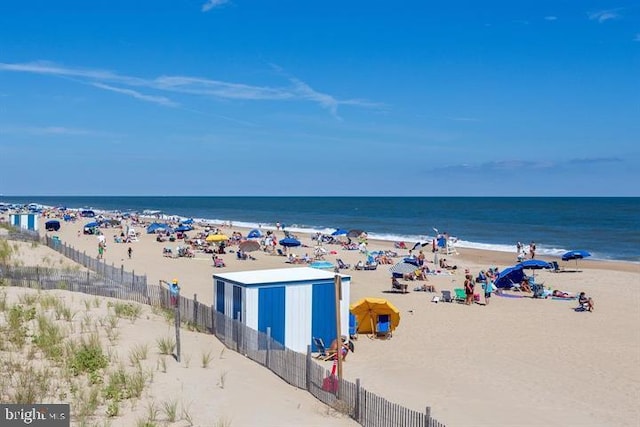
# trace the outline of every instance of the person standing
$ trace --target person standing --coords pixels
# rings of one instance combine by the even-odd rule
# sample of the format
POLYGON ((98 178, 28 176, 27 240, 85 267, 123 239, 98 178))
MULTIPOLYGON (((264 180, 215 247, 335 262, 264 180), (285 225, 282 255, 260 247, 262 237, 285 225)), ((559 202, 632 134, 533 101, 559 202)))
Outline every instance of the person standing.
POLYGON ((493 280, 489 277, 487 276, 486 282, 483 286, 484 288, 485 306, 488 305, 493 291, 493 280))
POLYGON ((175 277, 169 286, 170 295, 171 301, 171 306, 173 307, 177 306, 180 288, 178 281, 175 277))
POLYGON ((465 305, 471 305, 473 301, 474 295, 474 283, 473 278, 471 274, 466 274, 464 284, 465 295, 466 297, 465 301, 465 305))
POLYGON ((529 250, 531 259, 533 259, 535 258, 536 246, 535 242, 533 241, 532 241, 529 247, 529 250))
POLYGON ((132 255, 133 251, 131 247, 129 247, 127 251, 128 255, 128 258, 131 259, 132 257, 132 255))

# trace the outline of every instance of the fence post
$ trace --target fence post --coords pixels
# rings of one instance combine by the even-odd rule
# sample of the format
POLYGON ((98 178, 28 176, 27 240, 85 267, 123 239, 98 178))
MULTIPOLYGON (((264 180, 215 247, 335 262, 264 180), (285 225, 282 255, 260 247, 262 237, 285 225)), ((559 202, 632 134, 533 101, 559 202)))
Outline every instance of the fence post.
POLYGON ((266 362, 266 366, 269 367, 270 360, 271 340, 271 327, 267 327, 266 329, 267 341, 266 356, 265 360, 266 362))
POLYGON ((90 283, 90 270, 87 270, 87 287, 89 287, 90 283))
POLYGON ((197 295, 198 294, 194 293, 193 304, 193 308, 192 319, 194 323, 194 325, 198 326, 197 318, 198 320, 198 304, 197 295))
POLYGON ((361 392, 360 379, 356 377, 356 392, 355 396, 354 409, 355 421, 359 423, 360 423, 360 406, 361 392))
POLYGON ((123 283, 124 283, 124 267, 121 263, 121 278, 120 282, 123 283))
POLYGON ((426 408, 425 415, 425 427, 429 427, 431 425, 430 423, 431 417, 430 415, 431 409, 428 405, 426 408))
POLYGON ((307 344, 306 365, 306 370, 305 374, 307 375, 305 377, 306 381, 306 390, 310 392, 311 388, 311 374, 312 354, 311 345, 307 344))
POLYGON ((216 319, 215 308, 213 305, 210 307, 211 317, 211 330, 213 335, 216 335, 216 319))
POLYGON ((178 288, 176 297, 176 301, 174 311, 175 322, 176 338, 176 360, 180 363, 181 344, 180 346, 180 293, 178 288))

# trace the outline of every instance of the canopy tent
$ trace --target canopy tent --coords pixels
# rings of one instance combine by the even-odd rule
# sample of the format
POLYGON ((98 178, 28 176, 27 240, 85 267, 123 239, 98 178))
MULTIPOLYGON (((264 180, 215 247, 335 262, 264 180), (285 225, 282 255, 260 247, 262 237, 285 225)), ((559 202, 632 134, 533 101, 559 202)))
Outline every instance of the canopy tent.
POLYGON ((377 322, 380 315, 389 315, 390 321, 390 327, 391 331, 395 330, 400 321, 400 313, 398 309, 386 299, 367 297, 355 303, 350 306, 350 312, 356 316, 358 328, 357 333, 374 333, 377 322))
POLYGON ((173 232, 172 228, 167 224, 161 223, 156 223, 158 222, 150 224, 145 231, 149 234, 156 233, 159 229, 163 232, 173 232))

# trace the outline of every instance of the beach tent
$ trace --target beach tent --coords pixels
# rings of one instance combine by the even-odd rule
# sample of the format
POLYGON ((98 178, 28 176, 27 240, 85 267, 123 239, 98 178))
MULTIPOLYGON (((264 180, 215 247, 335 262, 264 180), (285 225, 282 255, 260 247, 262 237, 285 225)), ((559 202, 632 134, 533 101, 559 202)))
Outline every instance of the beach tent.
POLYGON ((382 298, 367 297, 351 305, 350 312, 356 317, 358 328, 357 333, 374 333, 379 315, 389 315, 390 319, 390 328, 392 332, 399 325, 400 319, 400 312, 394 305, 387 300, 382 298))
POLYGON ((192 227, 188 225, 181 225, 174 230, 177 232, 185 232, 193 230, 193 227, 192 227))
POLYGON ((168 224, 158 223, 153 223, 148 226, 146 230, 148 234, 152 234, 158 232, 156 231, 160 230, 163 232, 171 232, 173 231, 169 225, 168 224))
POLYGON ((250 238, 258 238, 262 237, 262 233, 257 229, 253 229, 248 233, 247 237, 250 238))

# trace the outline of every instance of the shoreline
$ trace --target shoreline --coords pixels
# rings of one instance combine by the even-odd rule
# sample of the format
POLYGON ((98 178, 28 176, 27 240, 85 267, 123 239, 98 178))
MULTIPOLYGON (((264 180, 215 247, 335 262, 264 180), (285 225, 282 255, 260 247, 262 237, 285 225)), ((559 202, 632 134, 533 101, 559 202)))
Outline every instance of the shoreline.
MULTIPOLYGON (((141 209, 105 209, 91 208, 97 214, 102 214, 109 216, 131 212, 138 216, 163 222, 172 220, 192 218, 195 223, 199 223, 220 226, 231 223, 235 227, 245 229, 259 228, 265 230, 276 231, 276 225, 267 221, 238 221, 232 218, 208 218, 193 214, 203 214, 203 206, 193 206, 194 211, 187 216, 180 214, 172 214, 166 213, 171 209, 157 201, 158 207, 164 206, 167 210, 144 210, 147 214, 141 213, 141 209), (153 212, 158 215, 149 215, 153 212)), ((640 258, 627 247, 615 257, 615 253, 610 246, 608 252, 598 253, 599 241, 590 241, 577 248, 571 243, 551 243, 541 240, 538 244, 537 256, 543 258, 549 257, 560 260, 562 254, 572 249, 588 249, 592 254, 589 260, 608 262, 627 262, 640 265, 640 258)), ((408 244, 412 244, 417 241, 430 241, 433 237, 432 229, 428 227, 419 231, 414 228, 409 234, 399 232, 391 233, 387 230, 381 231, 379 226, 379 232, 367 230, 370 239, 388 242, 404 241, 408 244)), ((493 243, 488 243, 481 238, 474 240, 466 240, 462 230, 452 230, 458 232, 459 239, 456 245, 457 249, 484 250, 509 254, 515 252, 515 239, 512 244, 497 241, 493 243)), ((313 225, 291 225, 296 221, 292 221, 287 228, 291 232, 312 235, 318 232, 329 234, 336 229, 313 225)), ((326 224, 327 217, 315 218, 321 224, 326 224)), ((68 208, 69 210, 77 212, 87 208, 68 208)), ((54 206, 39 204, 35 204, 46 209, 54 206)), ((224 212, 219 212, 220 216, 225 216, 224 212)), ((362 221, 363 217, 358 217, 358 221, 362 221)), ((212 207, 212 211, 207 213, 217 212, 212 207)), ((139 197, 131 196, 134 200, 139 197)), ((180 212, 179 207, 174 208, 180 212)), ((368 228, 364 226, 355 228, 368 228)), ((488 238, 489 241, 497 239, 488 238)), ((313 218, 309 221, 313 223, 313 218)))

